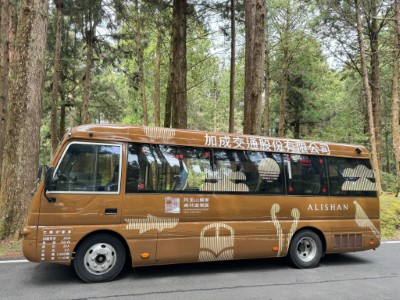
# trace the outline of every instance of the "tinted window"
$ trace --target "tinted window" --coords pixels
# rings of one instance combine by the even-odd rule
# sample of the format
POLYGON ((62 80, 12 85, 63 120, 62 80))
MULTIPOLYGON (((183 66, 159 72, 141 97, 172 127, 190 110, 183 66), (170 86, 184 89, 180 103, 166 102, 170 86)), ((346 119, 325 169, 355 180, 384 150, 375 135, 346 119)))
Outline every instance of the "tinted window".
POLYGON ((330 191, 331 195, 348 196, 376 196, 376 188, 374 176, 369 160, 342 158, 327 158, 328 163, 330 191))
POLYGON ((142 157, 141 152, 139 145, 135 144, 129 144, 128 147, 127 167, 126 186, 126 192, 128 193, 132 192, 136 192, 144 189, 144 168, 140 166, 139 158, 142 157))
POLYGON ((137 192, 172 192, 195 193, 240 193, 263 194, 284 194, 284 175, 282 158, 281 154, 250 151, 242 151, 188 147, 180 147, 161 145, 139 144, 131 143, 128 147, 126 192, 130 193, 137 192))
POLYGON ((180 153, 183 165, 185 166, 187 173, 187 179, 185 191, 188 192, 198 192, 204 190, 207 176, 212 169, 210 162, 211 153, 209 149, 185 147, 180 147, 180 153))
POLYGON ((328 195, 326 175, 325 164, 325 158, 316 156, 292 154, 284 154, 285 160, 287 179, 287 193, 290 195, 328 195))
POLYGON ((281 154, 261 152, 253 152, 247 151, 242 154, 248 157, 248 161, 244 163, 244 171, 246 175, 248 184, 251 192, 259 194, 284 194, 284 175, 282 165, 282 158, 281 154))
POLYGON ((147 191, 148 192, 174 192, 183 191, 187 189, 195 190, 199 190, 199 186, 204 182, 204 163, 205 155, 192 149, 181 152, 178 147, 162 145, 134 144, 130 144, 128 148, 127 182, 126 189, 127 192, 147 191), (186 165, 189 164, 190 169, 186 165))
POLYGON ((206 172, 206 182, 202 190, 206 191, 221 192, 249 192, 249 186, 246 181, 246 176, 244 172, 243 157, 238 156, 241 151, 225 150, 215 149, 213 152, 212 168, 206 172))
POLYGON ((120 170, 120 157, 121 147, 116 145, 83 144, 75 143, 69 146, 58 167, 55 174, 55 178, 54 191, 65 191, 76 192, 81 191, 88 192, 92 191, 111 192, 119 190, 120 170))

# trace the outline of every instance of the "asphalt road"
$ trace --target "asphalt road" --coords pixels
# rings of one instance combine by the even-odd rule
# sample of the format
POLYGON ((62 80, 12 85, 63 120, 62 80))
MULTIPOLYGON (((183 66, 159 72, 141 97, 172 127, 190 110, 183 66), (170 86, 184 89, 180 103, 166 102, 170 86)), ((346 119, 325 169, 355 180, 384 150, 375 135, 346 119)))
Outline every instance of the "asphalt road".
POLYGON ((400 299, 400 242, 385 242, 375 251, 370 251, 344 254, 326 255, 318 268, 302 270, 290 268, 285 258, 179 265, 151 267, 125 270, 115 281, 109 283, 91 284, 81 283, 70 266, 22 262, 0 262, 0 299, 177 299, 227 299, 231 300, 238 299, 400 299))

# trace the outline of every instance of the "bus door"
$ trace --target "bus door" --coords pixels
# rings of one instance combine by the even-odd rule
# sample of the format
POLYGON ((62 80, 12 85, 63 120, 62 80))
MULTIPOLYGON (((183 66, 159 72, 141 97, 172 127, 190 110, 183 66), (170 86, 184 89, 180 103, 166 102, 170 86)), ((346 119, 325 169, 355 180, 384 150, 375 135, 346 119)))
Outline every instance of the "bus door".
POLYGON ((121 222, 121 173, 123 148, 121 144, 110 144, 79 142, 71 142, 65 149, 55 169, 52 186, 47 193, 42 195, 39 218, 39 230, 38 235, 39 245, 38 249, 41 260, 61 261, 70 260, 69 256, 72 251, 71 246, 84 236, 92 231, 106 229, 117 230, 121 222))

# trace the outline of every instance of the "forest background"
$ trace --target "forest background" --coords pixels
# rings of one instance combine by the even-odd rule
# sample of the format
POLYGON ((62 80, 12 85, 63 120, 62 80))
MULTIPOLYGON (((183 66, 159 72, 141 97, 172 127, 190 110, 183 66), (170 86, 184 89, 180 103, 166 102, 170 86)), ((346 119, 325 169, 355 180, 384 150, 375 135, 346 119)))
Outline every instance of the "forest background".
MULTIPOLYGON (((48 163, 67 127, 90 123, 120 123, 287 137, 366 145, 370 150, 379 193, 398 193, 400 180, 399 107, 400 0, 221 0, 205 1, 183 0, 1 0, 0 59, 0 240, 21 237, 31 197, 30 192, 36 179, 38 166, 48 163)), ((394 232, 400 223, 400 207, 397 197, 383 203, 393 215, 390 227, 394 232)))

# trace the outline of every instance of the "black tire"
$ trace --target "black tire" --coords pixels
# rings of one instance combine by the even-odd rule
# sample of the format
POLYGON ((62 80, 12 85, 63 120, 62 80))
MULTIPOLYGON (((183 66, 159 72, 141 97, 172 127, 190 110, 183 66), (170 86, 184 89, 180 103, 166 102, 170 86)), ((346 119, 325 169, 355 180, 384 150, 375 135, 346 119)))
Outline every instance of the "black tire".
POLYGON ((78 248, 74 257, 73 264, 76 273, 84 282, 105 282, 113 280, 121 271, 124 266, 126 258, 126 252, 123 244, 118 238, 108 234, 97 234, 86 238, 78 248))
POLYGON ((323 248, 321 240, 318 235, 314 232, 309 230, 302 230, 295 235, 292 239, 290 244, 288 256, 291 264, 298 268, 312 268, 316 267, 319 263, 322 256, 323 248))

